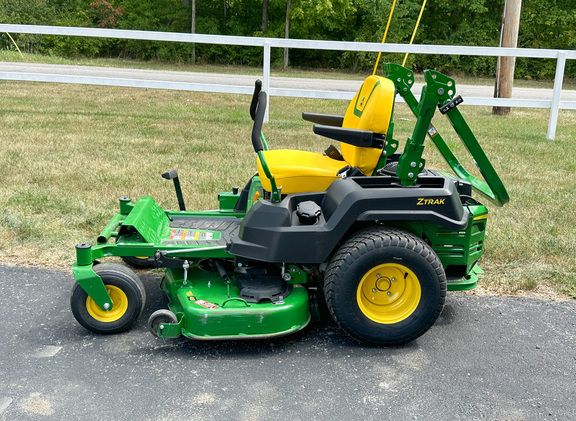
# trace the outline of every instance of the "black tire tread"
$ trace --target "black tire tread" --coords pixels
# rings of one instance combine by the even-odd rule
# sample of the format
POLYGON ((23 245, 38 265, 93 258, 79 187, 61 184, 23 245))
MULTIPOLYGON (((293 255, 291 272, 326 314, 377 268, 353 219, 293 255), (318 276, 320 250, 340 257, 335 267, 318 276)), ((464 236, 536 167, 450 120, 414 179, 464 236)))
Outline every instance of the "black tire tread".
POLYGON ((403 229, 380 226, 366 228, 352 235, 333 256, 326 270, 324 289, 327 305, 331 315, 339 326, 351 336, 360 341, 380 345, 400 345, 411 341, 420 336, 432 326, 441 313, 445 302, 447 285, 445 273, 441 262, 431 247, 420 238, 403 229), (356 333, 346 320, 339 319, 333 308, 332 300, 335 294, 338 294, 337 285, 348 267, 358 258, 372 250, 384 247, 398 247, 413 251, 426 259, 435 272, 440 282, 441 296, 441 301, 429 323, 404 340, 400 341, 389 342, 385 339, 376 341, 368 339, 356 333))
POLYGON ((143 284, 139 276, 130 268, 121 264, 112 262, 105 262, 107 263, 102 263, 94 267, 94 271, 100 276, 105 272, 111 273, 116 273, 121 274, 130 278, 138 289, 142 297, 142 302, 141 311, 143 311, 145 305, 146 299, 146 292, 143 284))
POLYGON ((121 278, 125 281, 127 280, 136 290, 141 302, 140 306, 129 319, 122 323, 115 322, 111 322, 109 326, 105 326, 96 321, 92 322, 90 316, 83 314, 85 309, 85 302, 87 295, 83 288, 76 282, 71 290, 70 302, 73 315, 80 324, 86 328, 96 333, 107 334, 119 333, 128 330, 138 318, 141 314, 144 308, 146 300, 146 295, 144 287, 141 281, 133 270, 121 264, 108 262, 99 264, 93 267, 95 272, 102 278, 113 277, 121 278))

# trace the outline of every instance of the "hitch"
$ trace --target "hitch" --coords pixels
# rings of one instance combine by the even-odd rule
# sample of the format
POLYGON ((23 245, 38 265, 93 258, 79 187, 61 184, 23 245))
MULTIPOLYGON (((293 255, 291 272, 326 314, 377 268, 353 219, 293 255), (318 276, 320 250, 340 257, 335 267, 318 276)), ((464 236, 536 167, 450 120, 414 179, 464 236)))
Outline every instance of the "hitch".
POLYGON ((488 158, 460 112, 457 106, 463 102, 462 98, 456 94, 456 88, 454 80, 438 72, 428 70, 424 72, 426 84, 423 89, 419 102, 411 91, 414 84, 414 75, 411 70, 394 63, 385 63, 385 76, 394 82, 397 92, 405 101, 417 120, 412 136, 407 141, 404 153, 400 158, 397 170, 397 174, 403 185, 414 185, 424 162, 422 156, 426 135, 429 136, 457 177, 467 181, 479 192, 499 206, 509 202, 509 196, 503 184, 488 158), (468 171, 457 158, 444 139, 431 122, 436 108, 449 119, 450 123, 472 157, 484 180, 477 178, 468 171))

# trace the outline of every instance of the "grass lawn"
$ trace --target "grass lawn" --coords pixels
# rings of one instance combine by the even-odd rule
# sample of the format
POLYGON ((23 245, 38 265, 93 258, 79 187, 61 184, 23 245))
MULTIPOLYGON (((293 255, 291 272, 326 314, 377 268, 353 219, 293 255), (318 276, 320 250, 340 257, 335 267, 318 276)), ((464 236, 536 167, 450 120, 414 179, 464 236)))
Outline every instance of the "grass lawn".
MULTIPOLYGON (((93 240, 118 208, 117 199, 125 194, 135 199, 144 195, 153 196, 164 208, 176 208, 177 204, 171 183, 159 176, 163 171, 178 168, 188 208, 198 210, 217 207, 216 193, 234 185, 242 186, 255 171, 255 156, 250 143, 251 121, 248 114, 250 96, 89 86, 30 83, 0 82, 0 264, 33 265, 45 267, 70 267, 74 259, 74 244, 93 240)), ((549 112, 516 108, 508 117, 493 116, 488 108, 463 106, 462 110, 508 189, 512 201, 501 209, 488 203, 490 214, 485 254, 481 264, 486 273, 481 280, 484 289, 502 293, 551 290, 576 299, 576 197, 574 193, 576 166, 573 158, 576 147, 576 112, 561 111, 556 141, 545 140, 549 112)), ((342 101, 271 98, 271 123, 263 128, 272 148, 295 148, 309 150, 324 150, 331 142, 313 135, 310 124, 300 119, 301 111, 342 114, 347 106, 342 101)), ((402 103, 396 106, 396 138, 404 142, 416 120, 402 103)), ((467 156, 445 118, 438 114, 433 122, 462 156, 467 156)), ((427 140, 427 168, 447 169, 443 160, 427 140)))

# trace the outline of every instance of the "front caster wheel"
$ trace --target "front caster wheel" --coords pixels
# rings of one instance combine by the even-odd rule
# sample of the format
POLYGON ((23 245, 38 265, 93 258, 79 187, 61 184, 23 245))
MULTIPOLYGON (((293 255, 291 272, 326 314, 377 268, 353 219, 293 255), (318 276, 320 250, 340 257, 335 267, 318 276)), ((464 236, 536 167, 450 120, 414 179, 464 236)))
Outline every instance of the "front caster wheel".
POLYGON ((111 310, 107 311, 100 308, 79 284, 75 284, 72 291, 70 303, 73 315, 80 324, 89 330, 101 334, 109 334, 122 332, 130 328, 140 315, 145 303, 145 290, 139 278, 132 270, 120 264, 114 263, 103 263, 94 266, 94 271, 101 277, 113 303, 111 310))
POLYGON ((177 316, 172 312, 165 309, 161 309, 154 312, 150 317, 148 321, 148 326, 151 332, 154 336, 159 337, 159 329, 163 329, 163 323, 178 323, 177 316))
POLYGON ((431 247, 421 239, 406 231, 393 228, 375 227, 358 232, 345 242, 332 259, 326 271, 324 291, 327 304, 332 315, 341 328, 351 336, 360 341, 380 345, 399 345, 415 339, 427 331, 434 323, 443 309, 446 293, 446 278, 441 262, 431 247))

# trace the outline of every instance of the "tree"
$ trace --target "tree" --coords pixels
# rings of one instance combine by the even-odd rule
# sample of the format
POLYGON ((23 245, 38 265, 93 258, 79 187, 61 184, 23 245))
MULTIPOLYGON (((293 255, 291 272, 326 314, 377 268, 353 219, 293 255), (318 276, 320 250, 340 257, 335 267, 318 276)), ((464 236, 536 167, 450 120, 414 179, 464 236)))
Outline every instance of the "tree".
POLYGON ((124 9, 122 6, 115 7, 110 1, 106 0, 94 0, 90 5, 91 11, 95 16, 98 22, 98 27, 113 27, 117 26, 117 18, 123 15, 124 9))

